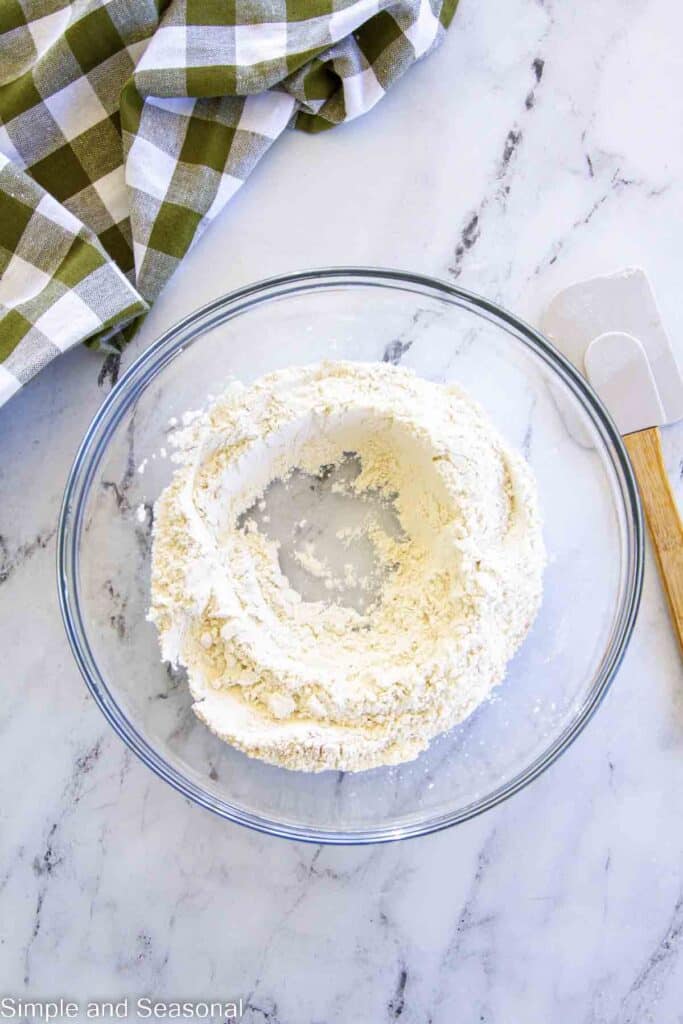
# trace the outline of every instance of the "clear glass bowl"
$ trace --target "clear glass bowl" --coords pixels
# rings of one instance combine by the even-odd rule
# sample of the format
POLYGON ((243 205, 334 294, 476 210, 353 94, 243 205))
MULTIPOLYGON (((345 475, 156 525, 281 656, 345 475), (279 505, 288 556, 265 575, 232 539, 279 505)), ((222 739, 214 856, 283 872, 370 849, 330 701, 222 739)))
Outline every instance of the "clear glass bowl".
POLYGON ((619 666, 634 624, 642 583, 643 534, 640 506, 630 466, 616 428, 586 382, 539 333, 488 301, 441 282, 411 274, 365 269, 333 269, 290 275, 241 289, 195 312, 165 334, 139 357, 108 397, 87 431, 67 483, 59 529, 58 584, 65 626, 76 660, 94 697, 114 729, 149 767, 190 799, 228 819, 281 837, 327 843, 368 843, 417 836, 461 822, 499 803, 535 778, 565 750, 594 713, 619 666), (171 418, 201 406, 233 376, 248 381, 277 368, 327 358, 398 361, 433 381, 461 383, 480 402, 509 441, 525 452, 538 478, 549 557, 542 608, 529 636, 510 666, 506 680, 470 718, 437 740, 413 763, 355 774, 291 772, 250 759, 213 736, 191 711, 191 697, 181 675, 160 662, 155 628, 145 620, 148 605, 151 505, 170 478, 174 464, 161 457, 171 418))

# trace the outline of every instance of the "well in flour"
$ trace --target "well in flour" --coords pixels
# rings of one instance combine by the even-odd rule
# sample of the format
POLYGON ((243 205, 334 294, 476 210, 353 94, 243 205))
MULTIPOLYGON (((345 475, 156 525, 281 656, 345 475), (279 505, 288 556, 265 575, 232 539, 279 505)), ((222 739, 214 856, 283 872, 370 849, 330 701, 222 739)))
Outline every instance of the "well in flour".
POLYGON ((411 760, 436 736, 467 716, 504 677, 507 664, 532 624, 541 597, 544 554, 535 482, 523 458, 508 447, 480 408, 459 389, 428 382, 401 368, 385 364, 330 362, 272 373, 248 387, 235 384, 173 437, 179 469, 155 505, 151 616, 159 631, 163 658, 186 667, 197 714, 218 736, 251 755, 291 769, 353 771, 411 760), (358 521, 329 522, 327 545, 320 545, 320 519, 292 502, 292 489, 309 487, 314 506, 318 494, 311 480, 329 484, 327 497, 360 509, 358 521), (366 544, 373 558, 365 588, 347 548, 366 544), (289 565, 277 536, 289 501, 293 547, 289 565), (313 598, 291 585, 297 569, 320 586, 313 598), (339 568, 325 561, 335 543, 341 554, 339 568), (395 525, 378 521, 389 508, 395 525), (342 599, 349 589, 358 592, 352 601, 342 599))

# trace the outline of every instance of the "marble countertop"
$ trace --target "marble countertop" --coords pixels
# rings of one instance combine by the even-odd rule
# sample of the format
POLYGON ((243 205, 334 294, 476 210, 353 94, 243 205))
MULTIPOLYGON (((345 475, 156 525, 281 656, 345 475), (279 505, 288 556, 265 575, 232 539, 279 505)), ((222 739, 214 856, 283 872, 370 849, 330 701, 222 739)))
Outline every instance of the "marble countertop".
MULTIPOLYGON (((683 1022, 683 673, 650 550, 639 621, 623 666, 602 708, 571 749, 535 783, 494 811, 444 834, 376 848, 315 848, 253 834, 192 806, 140 764, 113 734, 86 691, 67 646, 57 604, 54 567, 56 518, 66 475, 84 429, 117 375, 116 363, 79 348, 56 361, 0 411, 0 632, 4 687, 0 718, 0 995, 85 999, 243 999, 248 1024, 346 1024, 351 1021, 450 1024, 683 1022)), ((638 263, 650 273, 671 336, 683 360, 680 234, 683 205, 683 13, 674 0, 604 0, 590 7, 547 0, 512 0, 504 6, 464 0, 443 48, 411 72, 370 116, 320 137, 288 133, 190 255, 122 360, 124 367, 157 334, 192 308, 242 284, 276 273, 320 265, 375 264, 423 271, 479 291, 535 323, 553 292, 576 279, 638 263)), ((663 431, 667 464, 679 498, 683 500, 683 424, 663 431)))

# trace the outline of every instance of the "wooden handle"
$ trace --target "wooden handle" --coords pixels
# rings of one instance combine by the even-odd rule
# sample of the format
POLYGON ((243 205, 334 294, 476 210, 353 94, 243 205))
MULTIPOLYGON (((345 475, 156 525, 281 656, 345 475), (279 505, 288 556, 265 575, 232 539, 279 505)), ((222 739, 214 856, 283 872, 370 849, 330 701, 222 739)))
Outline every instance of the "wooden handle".
POLYGON ((661 577, 669 604, 673 623, 683 653, 683 527, 663 460, 660 431, 657 426, 623 436, 629 453, 640 491, 661 577))

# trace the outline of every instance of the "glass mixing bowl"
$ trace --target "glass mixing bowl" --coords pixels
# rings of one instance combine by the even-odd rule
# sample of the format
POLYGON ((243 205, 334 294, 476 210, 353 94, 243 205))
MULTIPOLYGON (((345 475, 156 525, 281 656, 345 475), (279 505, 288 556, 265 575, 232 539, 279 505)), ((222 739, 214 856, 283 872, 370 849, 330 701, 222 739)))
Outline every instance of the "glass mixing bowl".
POLYGON ((201 308, 168 331, 140 356, 106 399, 87 432, 68 479, 59 527, 58 579, 61 607, 70 644, 89 688, 111 725, 144 763, 190 799, 232 821, 281 837, 327 843, 371 843, 426 834, 465 820, 499 803, 534 779, 566 749, 596 710, 617 670, 632 632, 641 590, 643 547, 641 510, 630 466, 615 426, 586 382, 539 333, 489 301, 442 282, 407 273, 361 269, 333 269, 289 275, 244 288, 201 308), (480 402, 508 441, 524 452, 538 479, 548 557, 542 607, 530 633, 490 700, 411 763, 354 774, 293 772, 252 760, 215 737, 194 715, 183 674, 161 663, 155 629, 148 621, 151 507, 175 468, 164 455, 170 425, 186 411, 200 408, 233 377, 249 382, 269 371, 328 358, 398 362, 437 382, 459 382, 480 402))

